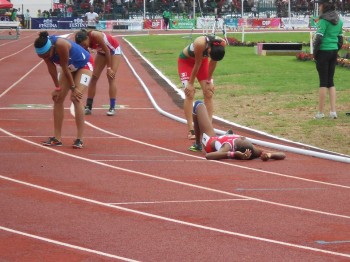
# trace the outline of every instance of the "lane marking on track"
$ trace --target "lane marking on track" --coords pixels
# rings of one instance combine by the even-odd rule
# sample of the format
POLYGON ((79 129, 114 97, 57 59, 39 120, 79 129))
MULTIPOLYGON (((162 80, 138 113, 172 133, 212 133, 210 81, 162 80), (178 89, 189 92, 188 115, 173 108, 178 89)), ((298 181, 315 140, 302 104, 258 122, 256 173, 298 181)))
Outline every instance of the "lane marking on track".
POLYGON ((9 87, 3 92, 0 94, 0 98, 1 98, 6 94, 14 87, 25 78, 38 67, 38 66, 44 62, 44 60, 42 60, 31 69, 18 80, 9 87))
POLYGON ((327 188, 254 188, 250 189, 244 188, 236 188, 235 191, 289 191, 310 190, 324 190, 327 188))
MULTIPOLYGON (((12 137, 24 142, 41 148, 44 150, 48 150, 52 152, 91 163, 117 170, 122 171, 133 174, 155 179, 176 184, 186 186, 211 192, 219 193, 230 196, 239 197, 246 199, 254 200, 261 203, 269 204, 293 209, 303 211, 335 217, 350 219, 350 216, 311 209, 270 201, 252 197, 245 196, 225 191, 207 187, 189 183, 167 178, 161 177, 147 173, 134 170, 130 169, 107 164, 102 162, 96 161, 83 157, 71 154, 66 152, 60 151, 51 147, 46 147, 23 138, 13 134, 1 128, 0 127, 0 131, 12 137)), ((199 159, 204 159, 206 158, 185 154, 187 153, 178 152, 170 149, 166 149, 166 151, 174 152, 179 154, 193 157, 199 159)), ((237 167, 255 171, 263 173, 265 172, 272 173, 272 172, 239 166, 237 167)), ((0 175, 0 178, 7 179, 11 180, 11 178, 0 175)), ((158 148, 158 146, 151 145, 154 147, 158 148)), ((222 163, 221 161, 216 163, 222 163)))
POLYGON ((1 61, 5 59, 15 55, 19 53, 28 48, 33 46, 33 44, 31 44, 22 49, 17 52, 14 53, 10 55, 6 56, 2 58, 0 58, 0 62, 1 61))
POLYGON ((319 241, 314 241, 317 243, 322 245, 337 244, 350 243, 350 240, 343 240, 335 241, 331 241, 327 242, 329 241, 317 240, 319 241))
MULTIPOLYGON (((42 109, 46 110, 50 109, 51 111, 53 108, 53 104, 47 104, 49 105, 41 104, 15 104, 9 107, 0 107, 0 110, 44 110, 42 109)), ((155 110, 154 108, 144 107, 137 107, 121 106, 123 107, 119 107, 115 110, 155 110)), ((110 107, 108 106, 105 107, 93 108, 93 110, 105 110, 110 107)), ((64 108, 65 110, 69 110, 71 108, 64 108)))
MULTIPOLYGON (((336 252, 295 244, 266 238, 254 236, 236 232, 216 228, 179 220, 166 217, 132 209, 119 206, 113 205, 95 200, 86 198, 68 193, 49 188, 36 185, 7 177, 0 175, 0 178, 12 182, 26 186, 64 196, 85 202, 115 209, 139 215, 174 223, 181 225, 197 228, 205 230, 244 238, 259 241, 270 243, 293 248, 311 251, 318 253, 322 253, 332 255, 350 258, 350 254, 336 252)), ((5 230, 2 226, 0 229, 5 230)), ((183 184, 188 184, 186 183, 180 183, 183 184)))
POLYGON ((187 203, 206 202, 220 202, 239 201, 252 201, 249 199, 244 199, 238 198, 240 199, 221 199, 203 200, 191 200, 173 201, 156 201, 138 202, 125 202, 113 203, 109 203, 107 204, 114 205, 125 205, 144 204, 159 204, 178 203, 187 203))
POLYGON ((0 226, 0 230, 6 231, 12 233, 24 236, 38 240, 58 245, 67 247, 69 248, 87 252, 107 257, 119 259, 125 261, 138 261, 127 258, 111 254, 87 248, 58 241, 44 237, 39 236, 12 229, 7 227, 0 226))

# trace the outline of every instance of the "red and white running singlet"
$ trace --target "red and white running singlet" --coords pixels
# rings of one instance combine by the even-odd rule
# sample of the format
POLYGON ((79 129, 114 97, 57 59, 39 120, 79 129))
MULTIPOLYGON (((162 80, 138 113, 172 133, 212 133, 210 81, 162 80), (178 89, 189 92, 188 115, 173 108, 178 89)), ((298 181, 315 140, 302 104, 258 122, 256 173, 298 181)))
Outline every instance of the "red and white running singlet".
POLYGON ((203 134, 202 139, 202 143, 204 146, 205 151, 208 153, 212 152, 219 151, 224 144, 229 144, 231 148, 230 151, 233 151, 234 149, 234 141, 242 136, 236 135, 226 135, 210 137, 204 133, 203 134), (213 143, 215 143, 214 146, 213 148, 213 143))

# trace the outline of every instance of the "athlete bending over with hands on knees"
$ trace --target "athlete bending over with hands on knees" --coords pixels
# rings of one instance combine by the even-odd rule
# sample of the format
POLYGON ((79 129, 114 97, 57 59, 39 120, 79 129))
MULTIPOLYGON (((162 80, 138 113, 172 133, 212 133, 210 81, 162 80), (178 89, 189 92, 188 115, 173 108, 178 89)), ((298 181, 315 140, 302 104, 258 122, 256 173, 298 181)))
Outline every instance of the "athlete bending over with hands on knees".
POLYGON ((90 84, 88 90, 88 95, 85 108, 85 114, 90 116, 92 112, 93 100, 95 96, 97 83, 104 68, 106 67, 106 72, 109 85, 109 90, 110 106, 107 115, 111 116, 115 115, 116 98, 117 94, 116 74, 120 63, 121 57, 121 48, 118 41, 111 35, 100 31, 94 30, 88 30, 82 29, 75 34, 75 39, 76 43, 80 45, 87 50, 90 49, 97 51, 95 58, 94 70, 90 84))
POLYGON ((82 103, 83 91, 89 84, 92 75, 93 65, 93 59, 85 49, 70 40, 53 35, 49 36, 48 31, 42 31, 34 43, 35 50, 38 56, 45 61, 49 73, 56 87, 52 93, 52 99, 54 103, 53 115, 54 119, 54 137, 51 137, 42 144, 46 146, 62 146, 62 135, 61 133, 64 115, 64 101, 69 91, 71 91, 71 100, 74 104, 75 116, 75 120, 77 128, 77 137, 73 144, 73 148, 83 148, 84 108, 82 103))
POLYGON ((249 140, 244 137, 232 134, 227 134, 220 136, 216 136, 212 123, 208 115, 207 109, 203 102, 199 101, 196 101, 193 108, 193 118, 196 141, 189 149, 192 151, 201 151, 203 146, 206 153, 205 157, 209 160, 232 159, 248 160, 260 157, 264 162, 270 159, 282 160, 287 156, 281 152, 267 152, 253 145, 249 140))
POLYGON ((203 93, 204 98, 204 102, 208 111, 209 119, 212 120, 213 110, 213 103, 212 99, 215 89, 213 81, 213 75, 218 61, 222 60, 224 58, 225 52, 226 41, 220 37, 214 36, 199 36, 189 45, 184 48, 180 54, 178 60, 178 73, 185 93, 184 108, 185 117, 187 121, 188 134, 187 135, 188 139, 193 140, 195 139, 194 130, 192 120, 192 113, 195 91, 194 83, 196 78, 197 78, 203 93))

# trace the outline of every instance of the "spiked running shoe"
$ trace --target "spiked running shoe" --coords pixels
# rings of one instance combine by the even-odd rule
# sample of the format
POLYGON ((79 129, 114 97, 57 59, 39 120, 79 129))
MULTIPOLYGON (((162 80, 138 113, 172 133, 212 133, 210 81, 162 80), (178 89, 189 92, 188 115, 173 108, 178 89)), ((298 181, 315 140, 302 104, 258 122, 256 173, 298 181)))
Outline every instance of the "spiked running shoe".
POLYGON ((114 116, 115 114, 115 109, 114 108, 110 108, 108 112, 107 110, 107 114, 106 112, 107 116, 114 116))
POLYGON ((77 140, 74 140, 74 142, 72 146, 74 149, 82 149, 83 147, 83 141, 79 139, 75 139, 77 140))
POLYGON ((193 144, 190 148, 189 146, 189 150, 194 152, 198 152, 202 151, 202 145, 200 144, 193 143, 193 144))
POLYGON ((84 110, 85 115, 91 115, 92 113, 92 109, 90 109, 90 108, 86 106, 84 110))
POLYGON ((46 141, 42 142, 42 145, 47 146, 62 146, 62 142, 57 139, 54 137, 49 137, 48 141, 46 141))

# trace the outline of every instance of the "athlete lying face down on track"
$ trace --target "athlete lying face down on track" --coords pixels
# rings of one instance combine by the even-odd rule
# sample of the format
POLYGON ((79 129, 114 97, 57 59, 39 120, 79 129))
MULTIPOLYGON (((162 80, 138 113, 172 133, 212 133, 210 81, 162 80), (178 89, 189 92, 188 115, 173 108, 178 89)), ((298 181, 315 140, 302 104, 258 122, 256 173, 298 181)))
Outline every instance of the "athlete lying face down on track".
POLYGON ((206 159, 211 160, 230 159, 251 160, 249 159, 261 158, 261 160, 266 161, 270 159, 279 160, 285 159, 286 155, 281 152, 267 152, 255 146, 246 138, 238 135, 230 134, 226 134, 222 136, 216 136, 212 123, 208 115, 205 104, 201 101, 196 101, 193 108, 193 118, 196 142, 188 149, 192 151, 201 151, 203 146, 206 153, 206 159))

